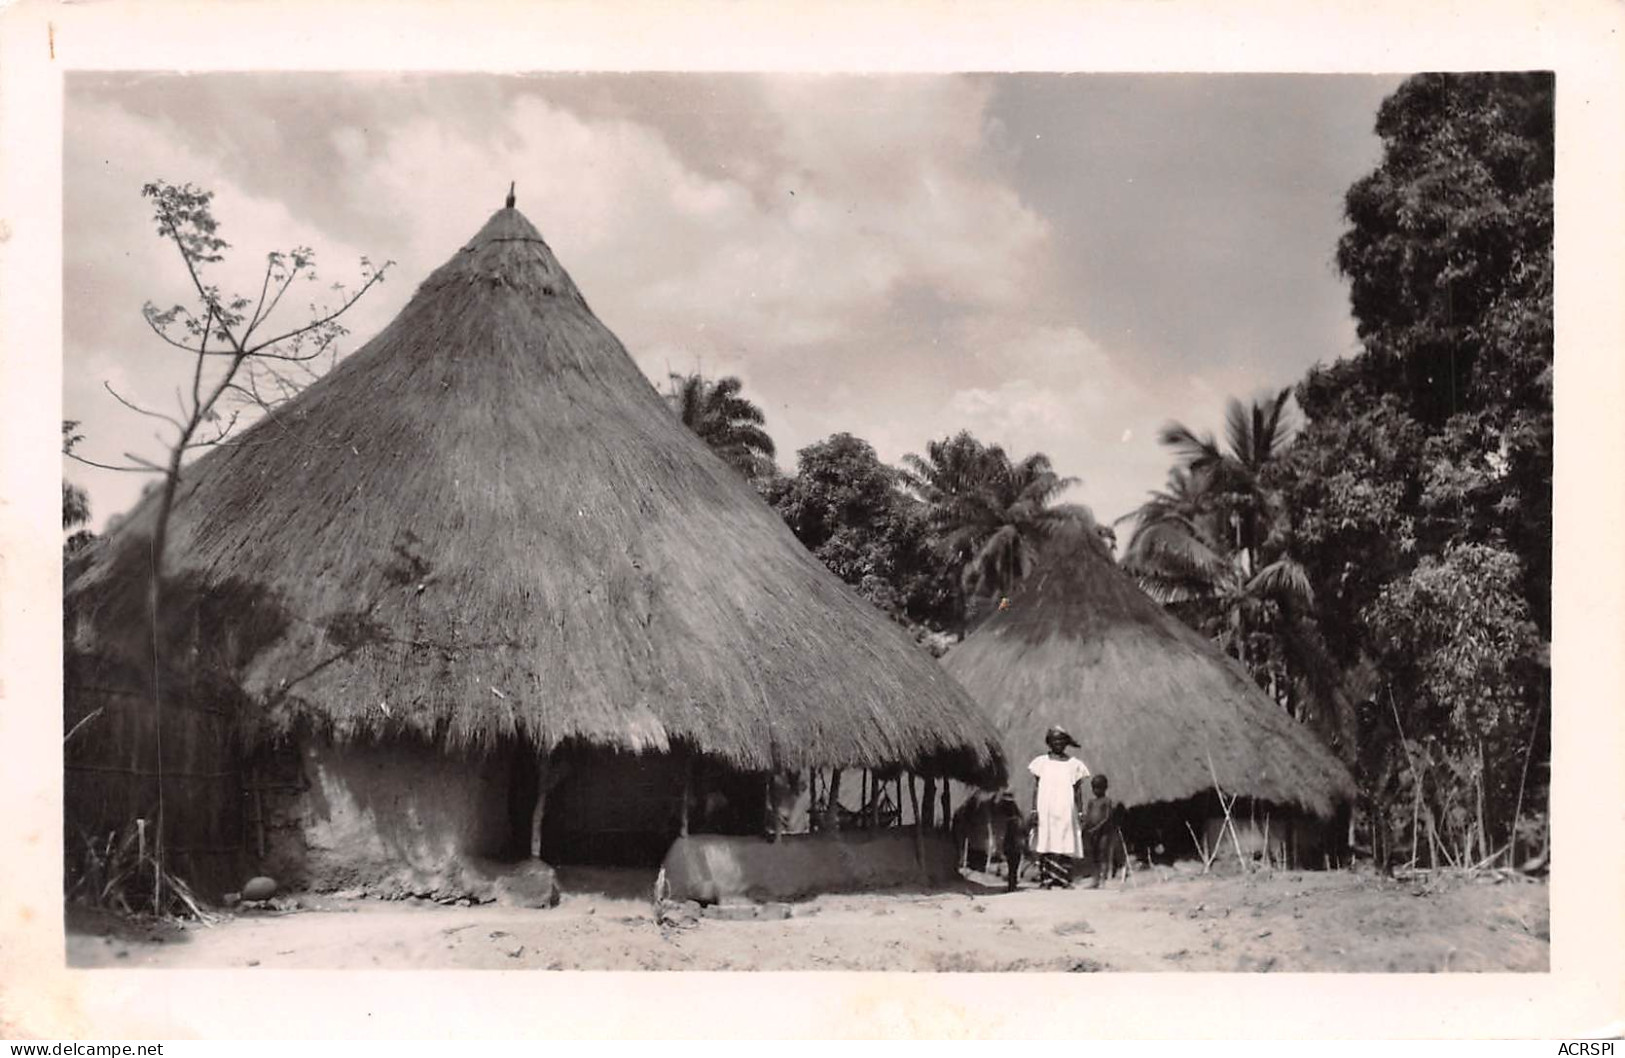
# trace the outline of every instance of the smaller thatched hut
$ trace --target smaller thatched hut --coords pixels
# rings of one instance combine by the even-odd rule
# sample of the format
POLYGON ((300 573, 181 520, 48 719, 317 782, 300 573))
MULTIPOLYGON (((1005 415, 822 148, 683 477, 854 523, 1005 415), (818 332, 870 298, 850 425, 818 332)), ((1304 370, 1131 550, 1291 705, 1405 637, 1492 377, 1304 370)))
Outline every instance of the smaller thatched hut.
POLYGON ((1210 845, 1221 836, 1211 820, 1220 811, 1214 781, 1226 797, 1238 796, 1239 831, 1255 846, 1267 825, 1274 854, 1318 866, 1355 790, 1347 769, 1313 734, 1261 691, 1240 667, 1208 641, 1151 600, 1111 559, 1093 533, 1064 531, 1049 542, 1037 570, 1000 610, 944 658, 946 667, 986 709, 999 730, 1017 789, 1025 791, 1024 763, 1044 751, 1044 733, 1051 724, 1065 725, 1082 744, 1079 755, 1094 773, 1108 775, 1111 795, 1129 808, 1130 828, 1150 846, 1194 846, 1185 822, 1210 845))

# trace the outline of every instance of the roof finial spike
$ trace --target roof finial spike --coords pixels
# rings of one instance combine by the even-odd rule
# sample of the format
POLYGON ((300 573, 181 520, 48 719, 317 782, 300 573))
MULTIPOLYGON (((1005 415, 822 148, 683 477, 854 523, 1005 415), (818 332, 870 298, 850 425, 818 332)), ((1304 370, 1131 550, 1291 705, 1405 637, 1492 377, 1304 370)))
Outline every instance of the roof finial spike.
POLYGON ((515 181, 510 181, 510 189, 506 198, 506 208, 513 209, 515 206, 516 199, 515 194, 515 181))

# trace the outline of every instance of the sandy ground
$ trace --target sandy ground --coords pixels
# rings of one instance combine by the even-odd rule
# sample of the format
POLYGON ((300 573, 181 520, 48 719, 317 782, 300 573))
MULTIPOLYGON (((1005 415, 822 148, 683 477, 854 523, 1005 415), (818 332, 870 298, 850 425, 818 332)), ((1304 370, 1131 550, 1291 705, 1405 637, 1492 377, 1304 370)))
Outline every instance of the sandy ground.
POLYGON ((768 909, 779 917, 744 920, 704 916, 673 926, 656 922, 645 873, 564 869, 562 904, 549 910, 298 896, 299 911, 237 913, 210 927, 137 923, 71 910, 66 949, 72 967, 349 969, 726 970, 1101 971, 1547 971, 1550 957, 1547 885, 1527 881, 1459 878, 1398 882, 1359 872, 1277 872, 1227 877, 1140 873, 1100 890, 1003 892, 998 879, 973 873, 952 890, 831 895, 768 909))

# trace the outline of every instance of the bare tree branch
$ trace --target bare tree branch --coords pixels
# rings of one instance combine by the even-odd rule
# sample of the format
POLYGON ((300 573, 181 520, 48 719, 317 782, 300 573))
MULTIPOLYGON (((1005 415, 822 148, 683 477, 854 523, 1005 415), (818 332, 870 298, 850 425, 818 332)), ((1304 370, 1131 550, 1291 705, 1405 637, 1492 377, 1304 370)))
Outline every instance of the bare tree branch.
POLYGON ((147 314, 143 312, 143 317, 154 334, 168 344, 174 347, 195 355, 199 350, 173 338, 147 314))
POLYGON ((188 450, 198 448, 215 446, 221 443, 228 434, 234 429, 239 417, 240 409, 234 409, 225 424, 216 428, 215 437, 190 442, 184 446, 188 450))
POLYGON ((251 335, 262 319, 261 311, 265 304, 266 295, 273 270, 278 262, 280 254, 272 253, 267 255, 267 266, 265 274, 262 280, 262 288, 253 314, 250 319, 247 329, 246 334, 251 335))
POLYGON ((150 471, 165 474, 169 473, 168 469, 142 457, 136 455, 132 453, 127 452, 122 454, 137 465, 145 468, 150 471))
POLYGON ((133 411, 145 416, 162 420, 174 426, 178 429, 184 430, 183 424, 177 420, 165 414, 141 407, 124 398, 113 389, 110 384, 104 381, 104 388, 121 404, 133 411))
POLYGON ((192 393, 193 405, 191 416, 195 417, 200 409, 200 387, 204 357, 207 353, 208 339, 212 329, 214 314, 211 305, 206 319, 201 343, 197 353, 192 382, 192 393))
MULTIPOLYGON (((266 306, 262 316, 257 310, 255 316, 243 334, 243 342, 246 343, 259 325, 266 321, 275 310, 286 292, 306 265, 296 259, 295 264, 286 274, 271 300, 270 304, 266 306)), ((276 344, 275 341, 266 344, 276 344)))
MULTIPOLYGON (((385 272, 390 265, 387 263, 369 277, 360 289, 338 308, 325 316, 310 323, 253 347, 248 350, 249 355, 271 356, 260 351, 302 334, 306 334, 334 321, 352 306, 373 286, 382 281, 385 272)), ((314 357, 291 357, 283 356, 275 358, 291 360, 310 359, 314 357)))
MULTIPOLYGON (((168 235, 177 247, 196 291, 202 301, 209 309, 212 316, 217 300, 202 283, 193 259, 193 254, 186 246, 182 239, 172 216, 167 209, 160 205, 164 219, 163 223, 168 235)), ((204 330, 205 340, 210 329, 206 323, 204 330)), ((231 338, 229 330, 226 335, 231 338)), ((233 338, 233 345, 237 344, 233 338)))
POLYGON ((161 468, 156 467, 149 463, 143 465, 121 466, 103 463, 72 452, 64 453, 69 458, 79 463, 97 468, 121 472, 138 472, 143 473, 162 472, 161 468))

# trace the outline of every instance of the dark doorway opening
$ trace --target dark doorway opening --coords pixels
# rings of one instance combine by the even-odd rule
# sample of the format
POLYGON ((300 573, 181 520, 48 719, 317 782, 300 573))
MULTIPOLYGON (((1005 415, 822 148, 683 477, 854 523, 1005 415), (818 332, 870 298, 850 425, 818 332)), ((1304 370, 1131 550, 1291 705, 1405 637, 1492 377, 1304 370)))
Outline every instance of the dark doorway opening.
MULTIPOLYGON (((634 754, 587 747, 565 753, 569 772, 549 793, 542 829, 542 858, 552 864, 586 864, 606 866, 652 866, 660 863, 680 828, 683 775, 678 759, 668 754, 634 754)), ((533 775, 528 783, 533 806, 537 779, 533 775)), ((527 843, 530 818, 528 809, 523 816, 527 843)))

